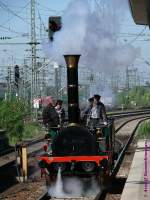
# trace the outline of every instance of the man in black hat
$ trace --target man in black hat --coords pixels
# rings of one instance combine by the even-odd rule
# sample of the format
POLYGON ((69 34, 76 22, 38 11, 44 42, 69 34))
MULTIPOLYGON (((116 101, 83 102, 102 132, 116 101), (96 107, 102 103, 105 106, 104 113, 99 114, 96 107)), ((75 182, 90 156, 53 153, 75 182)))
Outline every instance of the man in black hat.
POLYGON ((54 138, 57 132, 59 123, 59 118, 58 114, 55 109, 55 103, 56 103, 55 99, 51 97, 49 100, 49 101, 47 105, 43 110, 42 115, 43 119, 43 123, 48 130, 48 134, 51 138, 52 136, 52 140, 54 138))
POLYGON ((106 110, 104 104, 101 102, 100 101, 101 96, 97 94, 95 94, 93 98, 94 99, 92 109, 91 107, 90 116, 91 121, 90 119, 90 121, 92 126, 94 127, 98 125, 100 124, 98 123, 104 123, 102 124, 107 125, 107 121, 106 110))

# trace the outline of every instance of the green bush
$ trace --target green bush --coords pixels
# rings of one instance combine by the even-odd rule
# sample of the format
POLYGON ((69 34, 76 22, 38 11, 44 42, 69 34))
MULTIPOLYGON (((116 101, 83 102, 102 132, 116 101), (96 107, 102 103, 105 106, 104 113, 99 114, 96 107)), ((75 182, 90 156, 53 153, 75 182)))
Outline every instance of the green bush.
POLYGON ((15 99, 10 100, 12 101, 2 101, 0 104, 0 127, 1 129, 5 129, 7 133, 9 140, 12 145, 13 142, 13 144, 22 140, 24 127, 24 120, 28 113, 29 113, 29 109, 25 102, 21 100, 15 99))
POLYGON ((150 138, 150 121, 146 121, 148 122, 144 122, 139 126, 138 130, 138 134, 137 137, 139 138, 143 138, 141 139, 146 138, 150 138))
POLYGON ((25 124, 23 134, 23 139, 28 139, 33 138, 41 134, 41 127, 38 123, 34 122, 29 122, 25 124))

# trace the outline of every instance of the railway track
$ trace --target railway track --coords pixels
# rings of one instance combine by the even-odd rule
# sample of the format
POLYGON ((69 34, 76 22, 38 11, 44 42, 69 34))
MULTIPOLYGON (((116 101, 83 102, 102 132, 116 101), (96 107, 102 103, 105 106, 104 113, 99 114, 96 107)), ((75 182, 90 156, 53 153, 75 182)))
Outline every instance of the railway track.
POLYGON ((50 198, 50 197, 46 191, 45 193, 40 196, 37 200, 49 200, 50 198))
MULTIPOLYGON (((13 151, 11 148, 11 152, 7 153, 9 152, 6 150, 1 152, 0 159, 0 167, 4 167, 2 166, 14 164, 14 163, 16 159, 16 155, 15 148, 14 146, 13 151)), ((44 141, 44 136, 37 139, 32 140, 34 141, 24 141, 24 144, 28 145, 27 146, 28 152, 28 156, 41 150, 42 145, 44 141)))
POLYGON ((136 110, 132 111, 119 112, 115 112, 107 113, 107 116, 110 116, 111 118, 111 116, 115 118, 116 117, 117 118, 118 117, 122 117, 129 116, 130 115, 135 116, 139 114, 139 115, 142 114, 149 114, 150 113, 150 109, 146 109, 142 110, 138 110, 134 111, 136 110))
MULTIPOLYGON (((32 140, 31 139, 29 140, 24 140, 23 143, 27 145, 27 147, 31 146, 39 142, 43 141, 44 138, 42 137, 38 137, 40 138, 36 138, 32 140)), ((15 147, 11 147, 7 149, 5 149, 0 151, 0 156, 1 156, 11 153, 15 151, 14 148, 15 147)))
POLYGON ((38 200, 50 200, 48 199, 55 200, 69 200, 67 199, 72 200, 94 200, 95 199, 96 200, 95 197, 79 197, 65 198, 54 198, 48 197, 47 193, 45 193, 45 194, 41 196, 38 200))

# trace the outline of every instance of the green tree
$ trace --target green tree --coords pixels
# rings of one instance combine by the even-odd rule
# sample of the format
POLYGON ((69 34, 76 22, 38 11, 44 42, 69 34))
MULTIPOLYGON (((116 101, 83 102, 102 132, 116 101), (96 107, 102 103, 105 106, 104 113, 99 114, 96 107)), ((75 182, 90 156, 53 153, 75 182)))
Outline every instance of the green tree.
POLYGON ((150 90, 149 88, 141 87, 137 86, 139 87, 135 87, 129 90, 130 91, 125 91, 125 90, 117 94, 117 105, 121 106, 122 104, 129 108, 131 107, 131 108, 136 106, 141 107, 143 107, 150 106, 150 90))
POLYGON ((2 101, 0 105, 0 127, 1 129, 5 129, 6 131, 10 142, 17 143, 15 142, 21 141, 23 133, 24 127, 24 120, 26 116, 29 112, 29 109, 25 102, 21 100, 15 99, 14 99, 10 101, 2 101))

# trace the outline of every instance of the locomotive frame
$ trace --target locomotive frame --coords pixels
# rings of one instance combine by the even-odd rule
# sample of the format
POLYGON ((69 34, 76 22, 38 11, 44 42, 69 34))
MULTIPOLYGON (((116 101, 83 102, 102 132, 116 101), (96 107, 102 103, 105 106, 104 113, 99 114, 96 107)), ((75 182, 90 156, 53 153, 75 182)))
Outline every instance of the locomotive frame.
POLYGON ((56 178, 57 173, 60 167, 62 176, 68 176, 73 175, 86 177, 93 176, 93 175, 99 178, 102 183, 103 178, 110 175, 112 169, 113 169, 115 153, 114 151, 115 147, 115 136, 114 123, 113 119, 109 119, 107 125, 105 125, 102 123, 97 126, 90 129, 90 127, 83 127, 79 119, 79 114, 78 91, 78 63, 80 55, 65 55, 65 58, 67 66, 68 95, 68 127, 61 130, 59 130, 52 142, 48 140, 47 146, 45 146, 45 153, 38 158, 41 171, 47 175, 50 181, 56 178))

